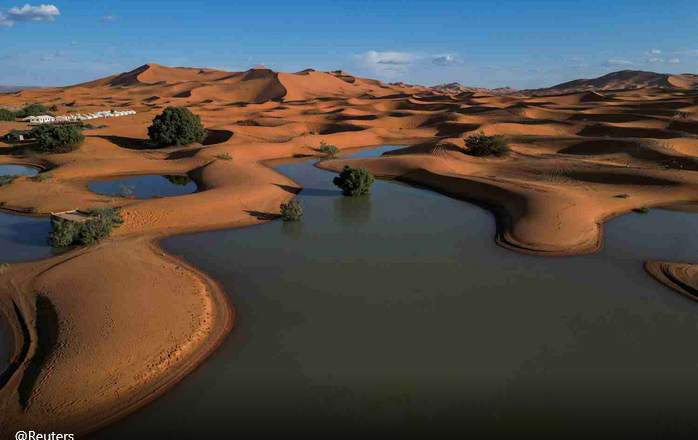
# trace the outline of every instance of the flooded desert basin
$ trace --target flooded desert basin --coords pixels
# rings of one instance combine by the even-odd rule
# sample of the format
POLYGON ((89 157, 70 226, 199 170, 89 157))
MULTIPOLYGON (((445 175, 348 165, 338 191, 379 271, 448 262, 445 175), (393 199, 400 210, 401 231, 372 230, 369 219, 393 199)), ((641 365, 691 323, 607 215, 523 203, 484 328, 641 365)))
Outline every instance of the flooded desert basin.
MULTIPOLYGON (((101 439, 127 438, 145 434, 160 438, 194 438, 226 432, 372 432, 401 433, 487 430, 491 434, 532 431, 549 434, 682 435, 698 431, 692 403, 698 391, 698 352, 694 349, 698 328, 698 305, 661 285, 643 272, 642 263, 649 258, 696 262, 695 214, 655 210, 646 215, 629 214, 607 222, 605 248, 595 255, 553 258, 519 255, 494 244, 495 224, 492 214, 476 206, 426 190, 378 180, 370 198, 344 198, 332 184, 333 175, 305 162, 275 167, 304 186, 305 221, 294 225, 277 221, 248 228, 186 235, 162 241, 165 249, 190 261, 220 281, 237 310, 235 328, 216 353, 163 398, 91 437, 101 439)), ((378 155, 386 148, 369 151, 361 155, 378 155)))
POLYGON ((171 197, 188 194, 195 192, 197 188, 196 184, 186 176, 142 175, 144 176, 132 176, 116 178, 110 178, 88 183, 88 188, 93 192, 100 194, 112 196, 116 195, 135 196, 140 199, 147 199, 155 197, 171 197))

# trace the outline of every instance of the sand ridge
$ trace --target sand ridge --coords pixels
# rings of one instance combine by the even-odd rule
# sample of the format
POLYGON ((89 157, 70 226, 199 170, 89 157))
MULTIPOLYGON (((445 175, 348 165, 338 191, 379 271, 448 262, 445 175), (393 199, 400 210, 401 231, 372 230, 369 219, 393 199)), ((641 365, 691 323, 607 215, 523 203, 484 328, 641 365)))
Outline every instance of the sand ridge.
MULTIPOLYGON (((87 140, 80 150, 66 155, 26 156, 22 145, 0 144, 0 163, 30 164, 51 171, 53 177, 40 183, 24 177, 0 189, 1 209, 39 216, 64 209, 121 206, 125 222, 110 240, 36 263, 13 265, 0 279, 0 306, 5 316, 16 316, 16 307, 28 326, 25 333, 15 320, 13 338, 17 357, 28 347, 17 371, 0 391, 1 431, 31 425, 86 432, 110 422, 156 397, 198 364, 221 341, 232 323, 233 312, 214 280, 157 249, 158 238, 186 232, 254 225, 279 213, 279 205, 297 195, 300 185, 266 165, 272 159, 320 155, 316 148, 324 141, 343 149, 391 144, 409 146, 378 158, 325 160, 317 166, 335 172, 346 164, 365 167, 381 178, 403 180, 481 204, 497 213, 497 243, 514 251, 539 255, 564 255, 593 252, 603 245, 602 223, 608 218, 642 207, 698 200, 698 111, 696 90, 654 89, 585 91, 543 96, 487 94, 476 91, 455 93, 355 77, 346 72, 305 71, 287 74, 260 67, 246 72, 225 72, 208 69, 171 68, 150 64, 127 73, 71 87, 31 90, 0 96, 0 106, 37 102, 59 106, 58 114, 85 113, 111 108, 133 108, 136 116, 96 120, 106 127, 84 132, 87 140), (196 194, 149 200, 99 195, 89 191, 86 183, 103 178, 149 174, 186 174, 199 185, 196 194), (211 136, 203 143, 177 148, 158 148, 147 139, 147 126, 168 105, 186 106, 201 117, 211 136), (466 154, 465 139, 477 131, 506 136, 514 152, 506 159, 478 158, 466 154), (32 370, 31 360, 40 340, 37 303, 57 317, 58 339, 51 342, 52 352, 45 364, 32 370)), ((0 133, 27 126, 16 122, 0 122, 0 133)))

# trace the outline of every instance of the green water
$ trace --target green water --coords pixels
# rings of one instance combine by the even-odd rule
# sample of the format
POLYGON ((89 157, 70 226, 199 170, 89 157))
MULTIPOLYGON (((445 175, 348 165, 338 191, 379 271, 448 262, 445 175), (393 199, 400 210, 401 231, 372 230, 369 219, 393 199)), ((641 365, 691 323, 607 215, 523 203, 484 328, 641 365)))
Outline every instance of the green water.
MULTIPOLYGON (((607 223, 605 248, 595 255, 558 258, 527 256, 505 250, 494 244, 495 224, 493 216, 482 208, 432 192, 396 183, 377 181, 369 198, 345 199, 331 183, 333 176, 307 161, 275 167, 302 185, 306 221, 297 225, 278 221, 247 228, 185 235, 164 240, 162 246, 206 271, 222 283, 237 311, 236 327, 215 354, 173 390, 140 411, 93 436, 97 439, 146 438, 207 438, 214 435, 242 433, 269 434, 439 434, 454 432, 466 435, 485 431, 489 436, 517 433, 570 437, 594 435, 684 436, 698 432, 692 401, 698 393, 698 305, 654 281, 641 268, 646 258, 697 261, 696 214, 655 210, 646 215, 630 214, 607 223)), ((362 153, 375 156, 386 148, 362 153)))

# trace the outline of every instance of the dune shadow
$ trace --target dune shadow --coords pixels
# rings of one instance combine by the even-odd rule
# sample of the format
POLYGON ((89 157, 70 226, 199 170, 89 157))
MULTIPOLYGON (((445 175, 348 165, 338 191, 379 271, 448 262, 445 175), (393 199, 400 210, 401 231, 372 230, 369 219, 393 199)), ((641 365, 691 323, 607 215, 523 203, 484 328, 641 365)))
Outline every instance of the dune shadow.
POLYGON ((201 145, 208 146, 218 144, 226 142, 232 138, 234 134, 233 132, 228 130, 224 130, 208 129, 208 135, 201 145))
POLYGON ((249 214, 251 216, 256 218, 260 220, 274 220, 282 216, 281 215, 276 213, 263 212, 259 211, 255 211, 245 210, 245 212, 249 214))
POLYGON ((142 150, 156 148, 156 144, 152 143, 150 140, 144 139, 124 137, 120 136, 108 135, 104 135, 100 136, 95 136, 105 140, 121 148, 135 150, 142 150))
POLYGON ((0 391, 3 388, 23 363, 29 351, 31 336, 28 328, 19 308, 13 299, 12 302, 18 323, 22 332, 23 338, 23 343, 21 351, 17 357, 5 370, 0 376, 0 391))
POLYGON ((23 409, 26 410, 33 390, 40 375, 44 367, 50 358, 53 352, 58 339, 59 330, 58 317, 53 304, 49 298, 41 294, 36 297, 36 320, 35 320, 37 339, 36 350, 27 367, 18 388, 19 398, 19 402, 23 409))
POLYGON ((289 193, 297 195, 301 192, 301 188, 286 185, 278 184, 273 184, 276 186, 284 190, 289 193))

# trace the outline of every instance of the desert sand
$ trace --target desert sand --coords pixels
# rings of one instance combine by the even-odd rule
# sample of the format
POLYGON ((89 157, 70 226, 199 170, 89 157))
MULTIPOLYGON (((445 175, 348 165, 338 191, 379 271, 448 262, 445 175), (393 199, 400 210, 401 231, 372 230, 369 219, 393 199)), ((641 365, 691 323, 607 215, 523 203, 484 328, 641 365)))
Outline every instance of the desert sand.
MULTIPOLYGON (((698 201, 698 93, 687 78, 647 79, 625 91, 615 76, 611 87, 554 94, 516 93, 438 89, 358 78, 344 71, 280 73, 261 67, 236 73, 205 69, 171 68, 150 64, 130 72, 72 87, 29 90, 0 96, 0 106, 37 102, 59 106, 58 114, 126 108, 138 111, 134 116, 89 121, 107 127, 83 132, 88 138, 80 150, 65 155, 23 156, 21 146, 0 144, 0 164, 30 164, 53 172, 53 178, 37 183, 23 177, 0 189, 3 210, 41 216, 66 209, 121 206, 125 222, 108 241, 43 261, 13 265, 0 278, 0 311, 13 326, 14 369, 8 382, 0 389, 0 432, 11 432, 29 426, 55 431, 85 433, 111 422, 157 397, 199 364, 219 344, 233 324, 233 306, 213 279, 158 249, 158 238, 187 232, 252 225, 261 222, 301 190, 296 183, 264 164, 271 159, 321 154, 316 150, 323 140, 342 149, 390 144, 409 146, 379 158, 323 161, 317 166, 336 172, 346 164, 365 167, 378 177, 422 185, 487 207, 497 214, 497 243, 514 251, 539 255, 566 255, 594 252, 603 247, 603 221, 638 208, 698 201), (90 193, 86 183, 103 177, 185 173, 199 185, 196 193, 178 197, 144 200, 90 193), (200 116, 210 135, 202 145, 163 149, 148 142, 147 126, 168 105, 185 106, 200 116), (465 138, 478 131, 506 136, 514 152, 507 159, 479 158, 466 154, 465 138), (232 160, 220 159, 225 152, 232 160)), ((16 122, 0 122, 0 134, 27 126, 16 122)), ((673 272, 692 275, 693 269, 681 267, 673 272)), ((658 273, 669 273, 660 263, 658 273)))

